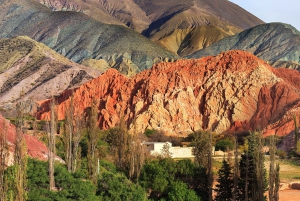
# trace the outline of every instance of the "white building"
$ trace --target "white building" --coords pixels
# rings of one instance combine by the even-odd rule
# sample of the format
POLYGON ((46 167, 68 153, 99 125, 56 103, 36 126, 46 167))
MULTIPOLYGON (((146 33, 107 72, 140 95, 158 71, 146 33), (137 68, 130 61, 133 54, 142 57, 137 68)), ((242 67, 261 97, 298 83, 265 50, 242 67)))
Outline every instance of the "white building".
POLYGON ((169 151, 172 158, 192 158, 194 157, 192 149, 194 148, 192 147, 178 147, 180 146, 173 147, 171 142, 144 142, 142 143, 150 153, 152 155, 156 155, 154 156, 161 155, 162 155, 164 146, 166 145, 169 147, 169 151))

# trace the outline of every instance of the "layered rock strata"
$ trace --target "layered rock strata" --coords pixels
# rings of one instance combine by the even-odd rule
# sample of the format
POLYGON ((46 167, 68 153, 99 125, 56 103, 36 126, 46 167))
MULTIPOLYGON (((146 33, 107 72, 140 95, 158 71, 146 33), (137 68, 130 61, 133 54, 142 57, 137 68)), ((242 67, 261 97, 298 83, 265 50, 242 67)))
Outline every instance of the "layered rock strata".
MULTIPOLYGON (((286 69, 276 69, 249 53, 241 51, 229 51, 213 57, 207 57, 199 59, 181 60, 171 63, 160 63, 154 66, 149 70, 144 71, 131 78, 127 78, 112 68, 99 77, 74 90, 73 99, 75 103, 76 113, 81 114, 89 107, 91 107, 93 98, 98 101, 99 124, 100 128, 105 129, 116 126, 119 122, 120 116, 124 116, 129 128, 133 130, 133 121, 138 132, 142 132, 146 129, 158 129, 177 136, 184 136, 199 129, 208 129, 219 133, 224 132, 235 132, 262 129, 265 134, 272 134, 285 135, 293 129, 292 116, 300 113, 300 73, 294 70, 286 69)), ((71 91, 66 91, 57 98, 58 103, 59 119, 64 119, 64 111, 70 101, 71 91)), ((48 101, 43 101, 38 115, 39 119, 45 119, 49 114, 48 101)))

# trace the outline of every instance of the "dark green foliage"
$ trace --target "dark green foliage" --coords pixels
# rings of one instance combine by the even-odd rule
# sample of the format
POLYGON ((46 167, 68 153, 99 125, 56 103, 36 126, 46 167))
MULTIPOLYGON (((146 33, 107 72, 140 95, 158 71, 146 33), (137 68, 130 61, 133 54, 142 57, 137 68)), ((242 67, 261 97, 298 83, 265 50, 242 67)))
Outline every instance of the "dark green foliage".
POLYGON ((195 156, 195 164, 199 166, 206 167, 207 169, 209 163, 208 158, 209 151, 211 151, 209 147, 209 132, 207 131, 198 131, 194 133, 193 134, 193 141, 192 141, 194 146, 193 153, 195 156))
MULTIPOLYGON (((207 197, 207 177, 205 169, 197 166, 189 160, 174 161, 173 159, 169 158, 164 158, 164 159, 152 161, 144 165, 139 181, 142 186, 147 189, 150 194, 150 198, 155 200, 159 200, 163 199, 172 200, 176 194, 176 189, 180 189, 180 197, 184 194, 189 196, 190 198, 194 198, 194 194, 197 195, 197 200, 201 194, 203 197, 207 197)), ((182 198, 177 198, 180 200, 182 198)))
MULTIPOLYGON (((106 161, 100 161, 101 169, 101 173, 98 178, 97 185, 96 187, 90 180, 85 179, 86 175, 79 172, 72 174, 68 172, 66 166, 60 164, 56 164, 55 169, 55 183, 58 191, 49 191, 48 163, 29 158, 27 172, 28 186, 27 190, 28 194, 28 200, 37 201, 51 201, 55 200, 59 201, 72 200, 77 200, 92 201, 101 200, 108 201, 112 200, 117 201, 126 201, 136 200, 140 201, 147 200, 147 195, 145 190, 140 186, 128 180, 124 174, 116 171, 116 167, 112 164, 106 161)), ((13 166, 6 169, 6 178, 11 182, 16 168, 13 166)), ((8 193, 12 193, 10 189, 8 193)))
POLYGON ((234 146, 234 144, 231 139, 227 138, 223 139, 222 139, 218 141, 217 142, 215 147, 215 151, 216 150, 226 151, 227 149, 232 150, 234 146))
POLYGON ((184 183, 180 181, 176 181, 172 183, 171 184, 168 190, 168 192, 167 199, 165 200, 172 201, 200 201, 201 199, 196 195, 195 191, 192 190, 188 188, 187 184, 184 183))
POLYGON ((287 153, 283 150, 278 149, 277 151, 276 149, 276 155, 279 156, 280 159, 285 159, 287 155, 287 153))
POLYGON ((267 198, 263 195, 268 189, 268 182, 266 176, 266 170, 264 166, 264 155, 262 151, 263 144, 262 139, 261 133, 257 132, 252 132, 248 138, 248 148, 245 152, 241 157, 240 164, 239 168, 240 172, 239 186, 238 187, 240 192, 239 196, 239 200, 254 200, 261 201, 267 198))
POLYGON ((56 186, 59 190, 57 192, 53 192, 49 191, 49 180, 47 166, 48 166, 46 162, 38 161, 33 159, 29 159, 28 164, 27 172, 28 186, 28 200, 38 201, 45 200, 90 200, 92 201, 98 198, 95 195, 96 189, 90 181, 87 181, 80 178, 76 178, 70 174, 67 170, 65 166, 59 165, 55 166, 55 180, 56 186))
POLYGON ((226 160, 223 160, 222 165, 218 172, 218 180, 217 178, 218 183, 216 186, 216 193, 217 193, 215 201, 228 201, 232 200, 233 196, 232 192, 233 188, 233 176, 232 169, 226 160))
POLYGON ((106 171, 106 172, 102 173, 100 178, 98 181, 98 187, 97 194, 101 196, 104 201, 108 201, 112 200, 117 201, 129 201, 133 200, 142 201, 147 200, 147 196, 145 190, 140 186, 129 181, 124 175, 120 174, 114 174, 110 172, 106 171))
POLYGON ((146 129, 144 133, 148 138, 156 132, 156 130, 152 129, 146 129))

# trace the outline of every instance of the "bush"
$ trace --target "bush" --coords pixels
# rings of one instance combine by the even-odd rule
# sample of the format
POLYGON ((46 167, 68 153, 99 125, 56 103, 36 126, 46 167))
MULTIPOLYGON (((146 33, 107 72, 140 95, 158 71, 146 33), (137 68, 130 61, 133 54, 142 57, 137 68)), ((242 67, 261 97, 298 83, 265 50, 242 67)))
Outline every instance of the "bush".
POLYGON ((283 150, 278 149, 276 152, 276 155, 279 156, 280 159, 285 159, 287 155, 287 153, 283 150))
POLYGON ((227 138, 219 140, 216 144, 215 150, 217 150, 226 151, 227 149, 232 150, 234 146, 234 144, 231 139, 227 138))

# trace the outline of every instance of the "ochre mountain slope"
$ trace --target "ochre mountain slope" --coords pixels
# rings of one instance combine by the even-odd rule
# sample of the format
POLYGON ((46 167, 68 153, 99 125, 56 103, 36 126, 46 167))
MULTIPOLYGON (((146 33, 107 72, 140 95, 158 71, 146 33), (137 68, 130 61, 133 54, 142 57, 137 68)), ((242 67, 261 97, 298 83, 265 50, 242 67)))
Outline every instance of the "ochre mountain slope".
MULTIPOLYGON (((283 135, 293 130, 292 121, 293 114, 300 114, 300 73, 294 70, 284 69, 274 69, 265 62, 249 53, 241 51, 229 51, 213 57, 208 57, 196 60, 181 60, 171 63, 160 63, 147 70, 142 72, 131 78, 126 77, 112 69, 95 79, 83 85, 74 91, 73 95, 77 114, 82 112, 91 105, 93 97, 98 100, 99 126, 104 129, 116 126, 119 122, 119 117, 123 115, 128 124, 129 128, 133 129, 132 123, 135 122, 138 131, 143 132, 146 128, 163 130, 170 134, 184 136, 199 129, 208 129, 216 132, 239 131, 258 129, 265 129, 264 133, 270 134, 270 132, 283 135)), ((71 92, 66 90, 57 100, 59 104, 59 118, 64 119, 64 108, 68 105, 71 92)), ((39 119, 44 119, 49 115, 48 102, 44 101, 38 114, 39 119)))
POLYGON ((59 94, 65 90, 71 88, 78 86, 98 76, 102 73, 101 71, 83 66, 71 61, 52 50, 48 47, 31 39, 28 37, 21 36, 16 38, 6 39, 0 39, 0 106, 6 103, 11 103, 16 101, 29 99, 34 100, 42 100, 59 94))
POLYGON ((154 41, 162 45, 181 56, 183 56, 207 46, 229 35, 232 35, 243 30, 263 23, 264 22, 230 1, 224 0, 173 0, 169 1, 153 0, 91 0, 87 1, 83 0, 36 0, 54 10, 65 10, 82 12, 101 22, 108 23, 114 23, 107 15, 109 15, 125 25, 144 35, 154 41), (203 28, 209 32, 215 32, 212 35, 202 34, 203 28), (215 37, 215 34, 219 34, 219 37, 215 37))
MULTIPOLYGON (((14 158, 13 153, 15 149, 15 143, 17 134, 17 130, 15 126, 10 123, 9 122, 9 121, 4 119, 0 113, 0 138, 4 139, 6 138, 8 146, 9 146, 9 152, 5 162, 7 166, 12 165, 14 162, 14 158)), ((27 154, 30 157, 42 160, 47 160, 48 158, 48 149, 46 145, 35 137, 21 133, 19 134, 23 136, 26 144, 27 154)), ((56 157, 56 159, 62 161, 60 158, 56 157)))

